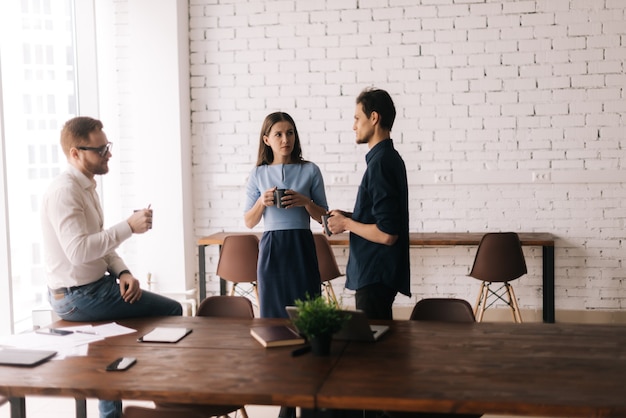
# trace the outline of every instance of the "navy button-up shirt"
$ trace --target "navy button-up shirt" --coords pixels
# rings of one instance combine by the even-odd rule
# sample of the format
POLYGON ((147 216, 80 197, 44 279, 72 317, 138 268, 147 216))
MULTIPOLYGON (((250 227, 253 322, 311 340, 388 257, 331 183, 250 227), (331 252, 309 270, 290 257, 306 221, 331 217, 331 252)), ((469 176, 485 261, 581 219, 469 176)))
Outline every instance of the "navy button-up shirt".
POLYGON ((362 179, 358 192, 352 217, 355 221, 366 224, 376 224, 379 229, 388 234, 398 236, 397 242, 390 246, 369 241, 353 233, 350 233, 350 250, 346 273, 347 277, 346 284, 347 289, 356 290, 368 285, 380 282, 410 297, 409 234, 408 188, 405 163, 394 147, 391 139, 387 139, 374 146, 366 155, 367 168, 362 179))

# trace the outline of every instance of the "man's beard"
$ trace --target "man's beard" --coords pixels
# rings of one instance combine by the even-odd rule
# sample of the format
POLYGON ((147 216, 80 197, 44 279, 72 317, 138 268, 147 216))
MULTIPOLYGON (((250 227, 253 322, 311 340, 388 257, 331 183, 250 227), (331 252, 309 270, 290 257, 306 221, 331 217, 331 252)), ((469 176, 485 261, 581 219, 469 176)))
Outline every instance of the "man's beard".
POLYGON ((106 163, 96 164, 90 164, 86 167, 89 171, 95 175, 102 175, 108 173, 109 170, 107 161, 106 163))

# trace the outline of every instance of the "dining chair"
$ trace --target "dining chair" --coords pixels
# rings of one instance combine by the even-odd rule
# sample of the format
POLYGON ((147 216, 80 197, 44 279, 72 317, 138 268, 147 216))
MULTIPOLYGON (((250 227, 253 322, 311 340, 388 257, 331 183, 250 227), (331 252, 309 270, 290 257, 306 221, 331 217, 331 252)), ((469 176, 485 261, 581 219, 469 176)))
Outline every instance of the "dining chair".
POLYGON ((233 296, 238 294, 244 296, 253 292, 256 299, 257 306, 260 306, 260 302, 257 284, 257 266, 259 250, 259 240, 257 236, 252 234, 236 234, 226 236, 221 249, 216 274, 222 279, 232 283, 230 295, 233 296), (253 288, 248 292, 243 291, 238 291, 238 284, 249 283, 253 288))
MULTIPOLYGON (((241 413, 242 418, 248 418, 247 412, 244 405, 185 405, 173 403, 163 403, 157 402, 155 408, 149 408, 137 406, 128 407, 124 409, 124 417, 146 418, 150 417, 155 418, 181 416, 195 418, 204 418, 220 416, 226 416, 230 413, 239 410, 241 413), (130 413, 136 415, 127 415, 127 409, 130 413), (172 415, 164 415, 163 412, 171 414, 172 415), (176 412, 183 415, 175 415, 176 412)), ((247 297, 239 296, 218 295, 216 296, 211 296, 203 300, 198 307, 196 316, 203 317, 211 317, 234 318, 250 319, 254 318, 254 312, 252 303, 247 297)))
POLYGON ((424 298, 417 302, 412 311, 410 318, 411 320, 432 321, 438 321, 462 323, 471 323, 475 322, 475 317, 472 306, 465 299, 449 298, 424 298))
POLYGON ((196 316, 205 317, 217 317, 240 318, 254 318, 254 312, 252 303, 247 297, 239 296, 217 295, 215 296, 211 296, 203 300, 199 305, 196 316))
POLYGON ((477 322, 482 321, 485 310, 498 301, 502 301, 508 305, 511 310, 515 322, 521 323, 522 319, 517 300, 510 282, 522 276, 528 272, 519 236, 513 232, 502 232, 500 233, 488 233, 483 236, 479 244, 471 271, 468 275, 481 281, 481 285, 474 311, 477 322), (502 283, 498 289, 494 290, 490 287, 494 283, 502 283))
POLYGON ((338 305, 338 301, 335 294, 331 281, 332 280, 343 275, 339 269, 336 259, 329 242, 325 235, 317 233, 313 234, 316 250, 321 281, 322 291, 328 301, 333 302, 338 305))

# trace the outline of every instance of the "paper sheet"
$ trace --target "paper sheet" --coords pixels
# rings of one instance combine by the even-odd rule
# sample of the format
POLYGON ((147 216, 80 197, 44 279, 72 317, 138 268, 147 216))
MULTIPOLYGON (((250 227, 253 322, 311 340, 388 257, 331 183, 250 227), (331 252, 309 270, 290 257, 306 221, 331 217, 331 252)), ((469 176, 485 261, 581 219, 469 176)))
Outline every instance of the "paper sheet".
POLYGON ((57 351, 57 355, 53 359, 62 359, 69 356, 82 356, 87 355, 89 343, 104 340, 105 338, 137 332, 136 330, 122 326, 114 322, 96 326, 86 325, 58 328, 73 331, 72 334, 62 336, 37 334, 35 331, 0 337, 0 346, 23 348, 51 350, 57 351))

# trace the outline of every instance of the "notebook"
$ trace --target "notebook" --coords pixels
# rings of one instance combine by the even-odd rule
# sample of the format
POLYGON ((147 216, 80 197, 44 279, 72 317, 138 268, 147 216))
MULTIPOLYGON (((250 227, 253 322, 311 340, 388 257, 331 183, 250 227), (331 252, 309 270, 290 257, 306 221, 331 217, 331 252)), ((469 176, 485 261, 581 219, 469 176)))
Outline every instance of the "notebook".
MULTIPOLYGON (((367 317, 363 311, 359 310, 341 310, 345 315, 349 315, 350 319, 345 323, 341 330, 333 335, 333 339, 341 340, 360 341, 367 341, 372 342, 376 341, 389 330, 389 326, 385 325, 370 325, 367 317)), ((288 315, 292 322, 297 318, 297 308, 294 306, 287 306, 286 309, 288 315)))
POLYGON ((179 341, 187 335, 192 332, 192 329, 185 328, 169 327, 156 327, 151 331, 138 339, 138 341, 143 342, 156 342, 171 343, 175 343, 179 341))
POLYGON ((282 325, 278 325, 274 326, 259 326, 251 328, 250 334, 265 347, 273 347, 303 344, 306 340, 297 333, 297 332, 286 326, 282 325))
POLYGON ((57 351, 45 350, 24 349, 12 348, 0 349, 0 365, 8 365, 28 367, 32 367, 40 364, 48 360, 57 354, 57 351))

